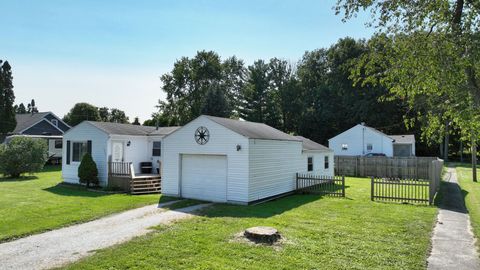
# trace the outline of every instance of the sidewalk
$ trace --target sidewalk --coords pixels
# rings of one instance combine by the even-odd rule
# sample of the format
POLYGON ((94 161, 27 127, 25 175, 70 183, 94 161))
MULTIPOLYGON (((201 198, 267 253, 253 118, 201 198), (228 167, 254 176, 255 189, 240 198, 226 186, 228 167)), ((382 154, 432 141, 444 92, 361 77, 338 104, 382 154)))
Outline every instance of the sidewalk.
POLYGON ((456 269, 460 270, 467 269, 471 270, 480 269, 480 259, 475 244, 475 239, 471 229, 469 215, 465 206, 460 186, 458 185, 456 171, 454 168, 449 168, 445 178, 446 184, 443 200, 440 207, 432 238, 432 250, 430 256, 427 261, 428 264, 427 269, 431 270, 448 269, 456 269))

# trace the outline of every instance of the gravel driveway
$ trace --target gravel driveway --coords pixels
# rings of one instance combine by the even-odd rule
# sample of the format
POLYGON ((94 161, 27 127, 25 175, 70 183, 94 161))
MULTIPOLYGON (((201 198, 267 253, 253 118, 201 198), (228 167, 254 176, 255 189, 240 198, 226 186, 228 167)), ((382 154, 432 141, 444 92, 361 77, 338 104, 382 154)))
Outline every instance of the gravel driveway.
POLYGON ((144 235, 151 231, 151 227, 156 225, 168 223, 177 220, 191 217, 193 212, 209 205, 210 204, 201 204, 175 210, 167 210, 160 208, 175 202, 168 202, 160 205, 152 205, 127 211, 89 222, 30 236, 13 241, 0 244, 0 269, 44 269, 61 266, 75 261, 92 254, 96 250, 104 248, 127 241, 137 236, 144 235))

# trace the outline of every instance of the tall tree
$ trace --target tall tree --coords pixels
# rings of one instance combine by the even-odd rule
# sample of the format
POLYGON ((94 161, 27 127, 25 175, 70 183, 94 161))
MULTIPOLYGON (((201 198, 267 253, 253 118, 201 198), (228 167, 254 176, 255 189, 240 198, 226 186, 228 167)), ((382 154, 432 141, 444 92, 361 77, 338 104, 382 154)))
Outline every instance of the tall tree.
POLYGON ((86 120, 91 121, 101 121, 100 116, 97 107, 87 103, 78 103, 74 105, 74 107, 64 116, 63 121, 64 121, 71 126, 74 126, 86 120))
POLYGON ((110 111, 110 113, 109 122, 120 123, 129 123, 129 119, 126 115, 124 111, 114 108, 113 107, 110 111))
POLYGON ((243 100, 242 109, 239 115, 246 120, 257 122, 265 122, 267 118, 267 105, 269 85, 269 79, 268 75, 269 71, 269 65, 262 60, 258 60, 248 67, 248 78, 243 88, 242 92, 243 100))
MULTIPOLYGON (((408 100, 410 107, 414 107, 419 98, 430 99, 440 96, 444 96, 445 110, 445 115, 452 120, 452 124, 460 128, 464 137, 470 138, 472 150, 472 175, 473 181, 477 181, 476 169, 476 149, 479 136, 477 131, 480 127, 480 65, 480 42, 478 30, 480 26, 480 6, 478 1, 463 0, 415 1, 387 1, 337 0, 337 13, 344 13, 344 19, 349 19, 357 14, 361 10, 367 10, 373 13, 375 19, 370 25, 375 27, 380 34, 371 42, 375 46, 379 44, 392 44, 381 54, 371 54, 363 64, 363 68, 371 81, 375 81, 384 85, 398 97, 408 100), (371 66, 388 66, 382 73, 370 72, 377 70, 371 66)), ((439 117, 434 113, 429 113, 433 122, 439 117)), ((428 125, 425 129, 438 129, 438 126, 428 125)), ((444 121, 438 121, 443 126, 444 121)))
POLYGON ((228 102, 225 96, 225 90, 221 86, 217 85, 212 85, 206 95, 202 110, 202 114, 214 116, 223 117, 229 118, 231 114, 231 110, 229 106, 228 102))
POLYGON ((37 113, 39 112, 38 107, 37 107, 34 99, 32 99, 30 103, 29 102, 27 112, 30 113, 37 113))
POLYGON ((289 64, 286 60, 282 60, 277 58, 272 58, 269 63, 269 87, 270 91, 269 100, 269 106, 271 111, 268 115, 275 116, 266 122, 272 122, 277 125, 277 127, 287 131, 287 130, 291 131, 292 121, 295 117, 294 115, 299 113, 300 109, 297 105, 298 99, 293 94, 297 86, 294 74, 293 66, 289 64), (275 105, 270 105, 272 103, 275 105))
POLYGON ((4 61, 0 60, 0 137, 4 136, 15 129, 16 123, 14 105, 15 96, 13 90, 13 79, 11 67, 8 61, 2 62, 4 61))
POLYGON ((238 94, 242 86, 245 70, 243 66, 243 62, 235 57, 232 57, 222 62, 218 54, 211 51, 199 51, 194 58, 184 57, 175 62, 173 70, 169 73, 162 75, 161 78, 163 85, 162 89, 167 95, 165 104, 161 104, 162 110, 172 118, 169 122, 173 123, 184 124, 200 115, 208 92, 212 86, 218 86, 224 89, 225 96, 231 109, 236 112, 236 107, 238 103, 238 94))
POLYGON ((27 110, 24 104, 22 103, 20 103, 16 108, 16 113, 19 114, 26 114, 27 112, 27 110))
POLYGON ((241 104, 242 96, 242 89, 244 86, 247 75, 247 71, 244 65, 243 61, 234 56, 226 59, 222 64, 222 76, 221 81, 218 85, 222 87, 224 90, 225 97, 228 103, 229 108, 232 110, 232 115, 237 117, 239 113, 238 109, 241 104))
POLYGON ((139 117, 135 117, 133 122, 131 123, 134 125, 141 125, 140 122, 139 117))
POLYGON ((110 109, 107 107, 102 107, 98 108, 100 119, 100 121, 105 122, 110 122, 110 109))

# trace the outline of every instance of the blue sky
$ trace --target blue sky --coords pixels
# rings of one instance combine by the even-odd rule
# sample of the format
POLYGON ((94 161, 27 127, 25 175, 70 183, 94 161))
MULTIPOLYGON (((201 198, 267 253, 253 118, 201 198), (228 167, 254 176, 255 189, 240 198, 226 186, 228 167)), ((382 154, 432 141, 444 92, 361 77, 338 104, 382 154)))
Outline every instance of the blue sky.
POLYGON ((363 26, 367 19, 364 14, 344 24, 334 11, 335 0, 298 1, 204 0, 191 1, 183 0, 104 1, 82 0, 9 1, 3 0, 0 4, 0 22, 1 28, 0 59, 8 60, 13 67, 16 102, 28 103, 34 97, 41 111, 52 111, 61 117, 77 102, 88 102, 98 106, 116 107, 125 111, 132 121, 136 115, 142 121, 150 116, 158 99, 164 99, 159 76, 171 70, 175 60, 183 56, 194 56, 197 50, 214 50, 224 58, 235 55, 249 64, 257 59, 282 58, 295 62, 307 51, 329 46, 342 37, 368 38, 374 31, 363 26))

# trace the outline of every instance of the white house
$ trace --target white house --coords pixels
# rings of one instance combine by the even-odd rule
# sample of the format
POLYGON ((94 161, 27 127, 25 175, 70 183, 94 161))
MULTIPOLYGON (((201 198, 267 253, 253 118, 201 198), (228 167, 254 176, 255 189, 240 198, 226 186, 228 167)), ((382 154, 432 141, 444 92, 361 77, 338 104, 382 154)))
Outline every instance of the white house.
POLYGON ((161 156, 162 138, 166 135, 177 129, 179 127, 165 127, 159 128, 126 124, 85 121, 66 132, 63 137, 63 147, 62 175, 65 182, 74 183, 78 183, 78 167, 82 158, 85 153, 90 152, 93 158, 96 163, 99 174, 100 185, 106 186, 108 182, 108 174, 109 162, 119 165, 118 169, 122 169, 120 165, 131 163, 136 173, 141 173, 140 162, 151 162, 152 167, 149 171, 153 174, 159 174, 161 156))
POLYGON ((383 154, 388 157, 397 156, 415 156, 415 139, 414 135, 387 135, 371 127, 368 127, 363 123, 355 126, 345 131, 330 139, 329 140, 329 148, 334 151, 335 155, 346 156, 361 156, 377 154, 383 154))
POLYGON ((302 137, 291 136, 265 124, 208 116, 203 115, 171 133, 163 138, 162 159, 162 193, 166 195, 197 199, 210 201, 246 204, 293 191, 295 187, 295 176, 297 172, 310 172, 318 174, 333 176, 333 151, 323 146, 302 137))

